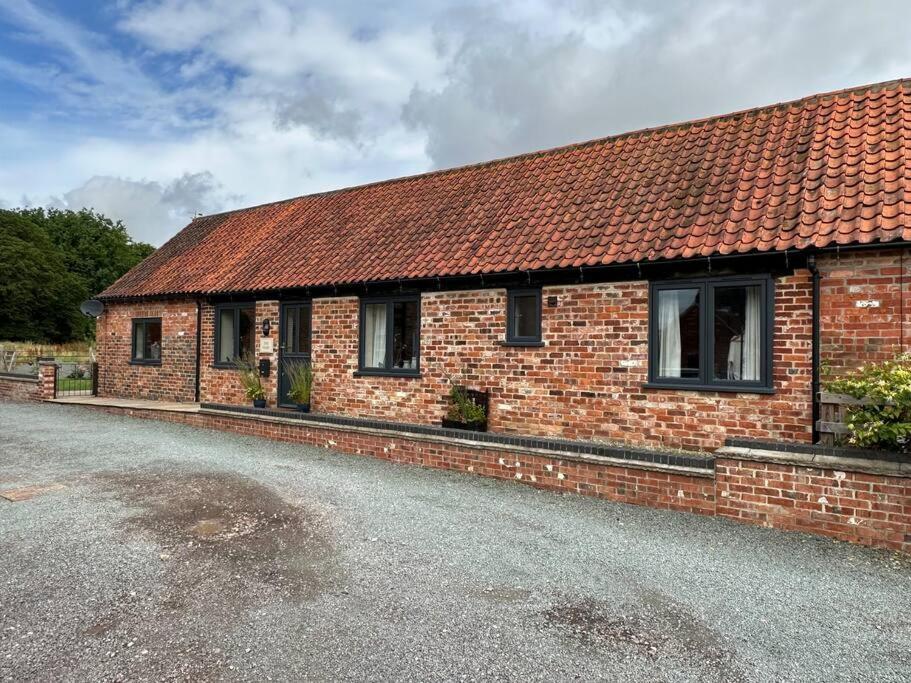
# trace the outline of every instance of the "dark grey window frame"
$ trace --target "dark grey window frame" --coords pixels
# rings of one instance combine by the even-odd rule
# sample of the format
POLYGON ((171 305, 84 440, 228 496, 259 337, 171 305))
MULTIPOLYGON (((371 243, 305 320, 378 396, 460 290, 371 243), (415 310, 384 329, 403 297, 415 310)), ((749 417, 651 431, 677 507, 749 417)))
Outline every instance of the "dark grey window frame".
POLYGON ((421 297, 419 293, 385 296, 361 297, 359 305, 358 362, 358 369, 353 376, 420 377, 420 342, 421 320, 421 297), (394 324, 393 317, 394 303, 415 302, 417 306, 416 316, 417 320, 414 343, 415 349, 416 367, 407 369, 390 368, 393 351, 393 332, 394 324), (387 368, 372 368, 364 366, 365 344, 365 328, 366 324, 365 311, 367 304, 383 303, 387 304, 386 325, 386 340, 387 368))
POLYGON ((774 279, 769 275, 746 275, 742 276, 722 276, 658 281, 650 283, 649 300, 648 354, 649 374, 645 388, 676 389, 703 391, 774 394, 773 379, 774 310, 774 279), (765 303, 765 313, 763 317, 761 373, 759 382, 736 380, 719 380, 712 377, 714 342, 714 301, 716 288, 751 286, 762 286, 762 296, 765 303), (656 376, 659 365, 658 322, 657 297, 661 290, 698 289, 700 293, 699 320, 700 369, 698 378, 669 378, 656 376))
POLYGON ((542 288, 517 288, 507 290, 507 312, 505 345, 514 346, 543 346, 542 327, 542 288), (515 301, 518 296, 536 296, 536 334, 532 336, 518 336, 513 334, 515 315, 515 301))
POLYGON ((131 322, 131 353, 130 364, 137 365, 160 366, 162 362, 161 357, 163 354, 163 340, 164 342, 162 319, 161 317, 145 317, 141 318, 133 318, 131 322), (141 359, 136 357, 136 330, 139 325, 147 325, 151 323, 158 323, 162 330, 161 339, 161 343, 162 347, 159 359, 141 359))
POLYGON ((216 304, 214 311, 214 328, 213 367, 220 368, 236 368, 233 362, 218 361, 221 337, 220 320, 222 311, 232 309, 235 311, 233 324, 234 340, 234 359, 240 355, 239 310, 246 308, 253 308, 254 312, 254 346, 253 353, 256 354, 255 339, 257 335, 256 326, 256 301, 250 302, 244 302, 216 304))

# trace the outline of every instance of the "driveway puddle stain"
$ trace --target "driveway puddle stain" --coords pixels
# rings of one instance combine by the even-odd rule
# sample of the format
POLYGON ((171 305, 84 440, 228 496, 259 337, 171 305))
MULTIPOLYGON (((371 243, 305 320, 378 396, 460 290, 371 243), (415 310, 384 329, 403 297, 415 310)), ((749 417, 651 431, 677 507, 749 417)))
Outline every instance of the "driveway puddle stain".
POLYGON ((538 614, 544 628, 586 647, 619 650, 627 647, 649 658, 672 656, 697 667, 712 680, 736 682, 749 680, 735 662, 735 653, 725 645, 716 633, 684 608, 665 596, 652 592, 643 592, 640 603, 616 605, 587 598, 557 602, 538 614))
POLYGON ((129 507, 139 510, 123 523, 125 532, 151 535, 159 545, 159 557, 176 583, 194 587, 216 575, 223 579, 222 590, 243 593, 245 586, 255 581, 294 599, 311 599, 327 590, 338 579, 339 571, 327 516, 315 508, 287 502, 267 485, 229 473, 181 473, 144 471, 132 473, 112 473, 99 475, 97 481, 129 507))

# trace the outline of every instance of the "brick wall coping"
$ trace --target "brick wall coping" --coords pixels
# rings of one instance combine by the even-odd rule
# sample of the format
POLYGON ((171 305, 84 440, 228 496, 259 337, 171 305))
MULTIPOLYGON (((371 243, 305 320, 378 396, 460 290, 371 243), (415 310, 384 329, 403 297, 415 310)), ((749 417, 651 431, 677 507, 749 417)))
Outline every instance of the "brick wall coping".
POLYGON ((776 450, 765 450, 758 448, 748 448, 736 446, 725 446, 715 451, 716 457, 814 468, 901 477, 911 477, 911 463, 863 458, 853 458, 776 450))
POLYGON ((405 438, 421 441, 451 444, 473 449, 498 450, 509 453, 542 455, 547 457, 610 466, 615 466, 707 477, 714 477, 714 458, 706 455, 686 455, 641 449, 633 449, 594 443, 490 433, 482 433, 436 427, 339 416, 216 404, 202 403, 199 412, 204 414, 225 415, 263 421, 334 430, 342 427, 350 431, 394 438, 405 438))
POLYGON ((902 463, 911 463, 911 453, 904 453, 881 450, 801 443, 732 438, 728 438, 724 441, 726 446, 759 450, 824 456, 849 459, 882 461, 902 463))
POLYGON ((18 374, 14 373, 0 372, 0 379, 35 383, 39 383, 39 377, 35 376, 18 374))

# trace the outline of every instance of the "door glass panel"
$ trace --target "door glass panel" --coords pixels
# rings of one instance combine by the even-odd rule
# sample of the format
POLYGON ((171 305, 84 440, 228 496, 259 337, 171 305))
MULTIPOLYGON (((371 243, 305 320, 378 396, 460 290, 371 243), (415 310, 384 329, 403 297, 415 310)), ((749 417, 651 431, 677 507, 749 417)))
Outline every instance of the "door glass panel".
POLYGON ((285 327, 284 332, 284 350, 289 353, 297 353, 296 342, 298 336, 300 309, 297 307, 286 307, 285 312, 284 323, 285 327))

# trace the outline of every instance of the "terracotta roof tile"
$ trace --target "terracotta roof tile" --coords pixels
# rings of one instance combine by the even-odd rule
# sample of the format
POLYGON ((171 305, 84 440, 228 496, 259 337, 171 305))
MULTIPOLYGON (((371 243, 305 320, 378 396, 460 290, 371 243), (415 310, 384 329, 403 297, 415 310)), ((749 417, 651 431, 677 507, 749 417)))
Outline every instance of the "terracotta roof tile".
POLYGON ((911 80, 902 80, 805 98, 798 101, 469 166, 314 195, 198 218, 149 258, 103 292, 102 297, 250 291, 335 284, 572 267, 911 239, 911 80))

